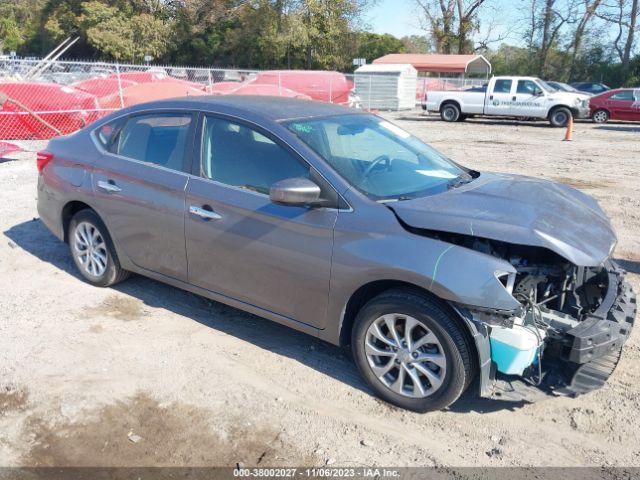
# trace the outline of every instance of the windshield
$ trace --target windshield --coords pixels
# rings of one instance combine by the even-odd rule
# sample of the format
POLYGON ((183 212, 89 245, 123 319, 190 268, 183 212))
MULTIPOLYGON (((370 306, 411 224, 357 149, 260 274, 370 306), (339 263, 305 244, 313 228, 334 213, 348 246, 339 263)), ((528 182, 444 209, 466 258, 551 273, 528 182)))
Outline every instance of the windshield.
POLYGON ((444 156, 400 128, 376 116, 363 114, 364 115, 343 115, 311 120, 298 120, 287 123, 287 127, 316 152, 352 185, 360 191, 377 200, 401 200, 438 193, 470 180, 471 176, 444 156))
POLYGON ((552 93, 558 90, 558 89, 550 85, 544 81, 540 79, 537 79, 537 81, 544 90, 550 93, 552 93))

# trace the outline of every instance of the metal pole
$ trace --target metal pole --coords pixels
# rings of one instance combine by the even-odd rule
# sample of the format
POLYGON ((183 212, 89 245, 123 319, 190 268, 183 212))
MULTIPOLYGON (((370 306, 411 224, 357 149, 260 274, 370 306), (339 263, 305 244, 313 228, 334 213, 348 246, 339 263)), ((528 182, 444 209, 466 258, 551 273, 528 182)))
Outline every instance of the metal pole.
POLYGON ((47 56, 35 65, 25 74, 24 78, 27 79, 34 75, 36 71, 40 68, 40 66, 50 58, 72 38, 69 37, 66 39, 52 50, 47 56))
POLYGON ((48 61, 33 73, 33 75, 38 74, 36 73, 41 73, 45 70, 51 65, 63 54, 72 46, 78 41, 80 37, 76 37, 76 38, 59 51, 55 56, 48 61))
POLYGON ((122 86, 120 72, 120 68, 118 64, 116 64, 116 72, 118 84, 118 89, 121 107, 122 108, 124 108, 124 102, 122 86))
POLYGON ((282 96, 282 92, 281 77, 281 72, 278 72, 278 86, 279 96, 282 96))
POLYGON ((209 93, 213 93, 212 89, 213 83, 212 79, 211 70, 207 68, 209 86, 209 93))
POLYGON ((372 77, 373 76, 369 75, 369 79, 368 98, 368 110, 371 110, 371 99, 372 81, 372 77))

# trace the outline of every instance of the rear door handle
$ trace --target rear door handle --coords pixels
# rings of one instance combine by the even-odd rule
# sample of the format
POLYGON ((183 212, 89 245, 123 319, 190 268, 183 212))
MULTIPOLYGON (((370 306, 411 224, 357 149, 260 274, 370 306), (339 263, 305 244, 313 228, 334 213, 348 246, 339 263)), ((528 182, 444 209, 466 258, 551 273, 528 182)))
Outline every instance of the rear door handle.
POLYGON ((516 96, 513 96, 512 99, 512 101, 516 101, 516 96))
POLYGON ((123 190, 121 188, 116 185, 111 181, 98 181, 97 183, 97 187, 109 193, 115 193, 120 192, 123 190))
POLYGON ((194 215, 200 216, 202 218, 206 220, 219 220, 223 217, 212 210, 192 205, 189 207, 189 212, 194 215))

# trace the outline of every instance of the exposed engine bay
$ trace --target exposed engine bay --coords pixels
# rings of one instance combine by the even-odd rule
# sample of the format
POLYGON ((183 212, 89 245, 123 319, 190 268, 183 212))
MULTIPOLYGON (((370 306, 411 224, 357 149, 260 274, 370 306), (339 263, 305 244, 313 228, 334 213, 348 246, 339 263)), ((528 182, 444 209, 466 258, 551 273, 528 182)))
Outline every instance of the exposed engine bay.
POLYGON ((616 367, 622 346, 631 330, 636 310, 635 297, 628 284, 623 281, 623 271, 610 260, 600 267, 583 267, 575 265, 556 253, 544 248, 513 244, 466 235, 422 230, 417 233, 467 248, 508 261, 517 272, 496 272, 496 276, 507 290, 522 306, 515 312, 470 308, 474 318, 486 325, 490 336, 492 362, 497 371, 506 375, 517 375, 538 386, 552 377, 557 384, 557 371, 563 372, 562 393, 579 394, 602 386, 616 367))

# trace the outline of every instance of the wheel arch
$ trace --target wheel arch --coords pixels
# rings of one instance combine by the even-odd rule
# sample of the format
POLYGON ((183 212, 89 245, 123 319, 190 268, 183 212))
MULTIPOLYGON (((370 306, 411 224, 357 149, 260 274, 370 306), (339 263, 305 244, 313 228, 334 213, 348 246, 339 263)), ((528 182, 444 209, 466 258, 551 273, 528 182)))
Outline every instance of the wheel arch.
POLYGON ((480 372, 480 385, 486 385, 488 381, 490 359, 488 357, 489 353, 488 334, 485 327, 474 322, 458 308, 453 306, 450 302, 440 298, 432 292, 418 285, 403 281, 386 279, 372 281, 361 286, 350 296, 344 309, 340 325, 339 342, 340 346, 350 345, 353 326, 357 315, 361 308, 372 299, 385 292, 400 289, 427 297, 436 303, 449 314, 460 327, 464 333, 467 344, 471 352, 473 377, 480 372))
POLYGON ((565 104, 556 104, 549 108, 547 112, 547 117, 545 118, 549 119, 556 110, 560 108, 565 108, 569 110, 574 117, 574 118, 578 115, 579 111, 578 109, 565 104))
POLYGON ((469 327, 469 325, 456 309, 452 307, 448 301, 442 299, 430 291, 418 285, 408 282, 398 280, 384 279, 369 282, 361 286, 350 296, 344 309, 341 324, 339 337, 340 345, 343 346, 350 344, 351 338, 351 331, 357 314, 366 303, 377 296, 387 291, 403 289, 427 297, 438 304, 465 326, 465 331, 469 333, 469 339, 471 339, 473 334, 469 327))
POLYGON ((62 209, 61 215, 61 219, 65 244, 69 242, 68 233, 69 226, 72 218, 79 212, 86 209, 93 210, 100 218, 100 216, 91 206, 86 203, 82 201, 77 200, 73 200, 66 203, 62 209))
POLYGON ((453 104, 454 105, 459 109, 461 116, 462 114, 462 107, 461 102, 457 99, 449 98, 444 100, 443 100, 440 105, 438 111, 441 112, 443 108, 447 105, 453 104))

